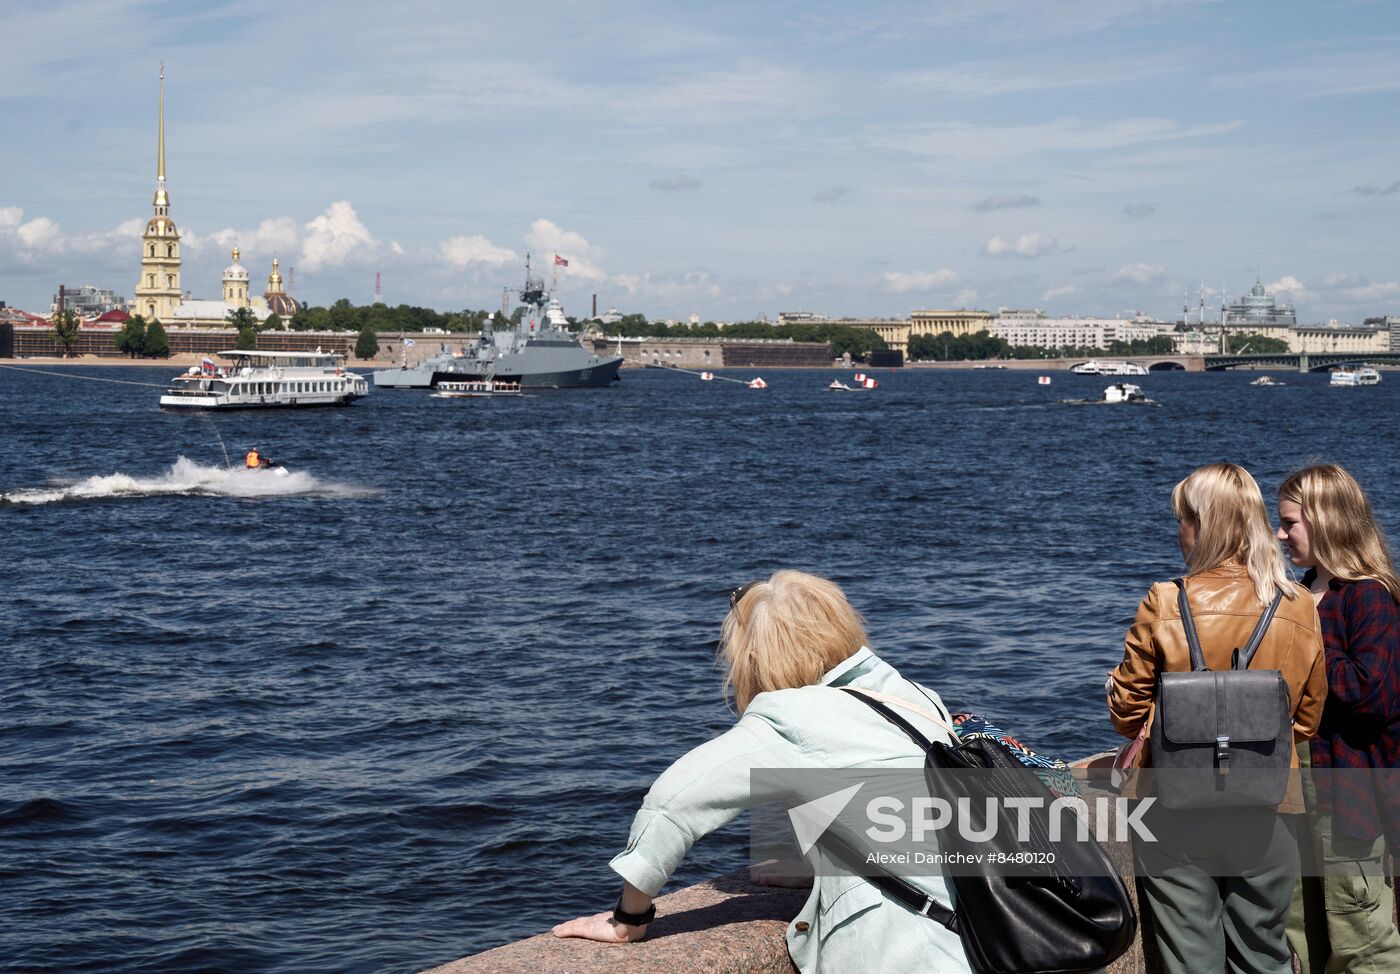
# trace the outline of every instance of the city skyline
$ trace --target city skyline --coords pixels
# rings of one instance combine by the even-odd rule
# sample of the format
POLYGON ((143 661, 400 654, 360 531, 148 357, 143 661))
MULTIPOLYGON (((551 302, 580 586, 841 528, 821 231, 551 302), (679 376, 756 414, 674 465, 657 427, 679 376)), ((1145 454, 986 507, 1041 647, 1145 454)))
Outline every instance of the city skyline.
POLYGON ((182 231, 183 288, 213 298, 234 244, 250 265, 296 266, 295 297, 316 304, 371 301, 376 270, 384 273, 384 300, 449 309, 498 306, 502 286, 518 285, 527 249, 542 267, 560 253, 560 296, 570 314, 587 315, 591 300, 658 318, 743 319, 801 309, 831 315, 903 315, 919 307, 1046 307, 1054 314, 1179 316, 1184 286, 1193 311, 1204 278, 1208 315, 1261 279, 1306 322, 1400 313, 1400 277, 1386 249, 1400 203, 1396 110, 1400 79, 1388 65, 1400 36, 1400 12, 1381 3, 1221 3, 1187 0, 1035 5, 959 0, 931 5, 879 4, 856 12, 833 6, 540 5, 532 18, 511 5, 484 5, 467 16, 435 2, 284 8, 263 0, 201 6, 110 0, 7 13, 12 45, 0 67, 0 113, 13 150, 0 194, 0 301, 42 311, 59 283, 100 285, 132 298, 155 178, 157 70, 165 62, 167 165, 172 216, 182 231))

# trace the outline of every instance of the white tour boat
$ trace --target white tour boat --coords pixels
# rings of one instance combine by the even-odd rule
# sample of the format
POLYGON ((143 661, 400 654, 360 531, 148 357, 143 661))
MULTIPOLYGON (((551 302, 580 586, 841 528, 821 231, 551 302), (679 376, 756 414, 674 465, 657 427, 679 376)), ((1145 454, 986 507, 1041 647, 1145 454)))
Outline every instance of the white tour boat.
POLYGON ((1096 360, 1092 359, 1071 368, 1072 373, 1084 375, 1148 375, 1148 370, 1139 364, 1121 360, 1096 360))
POLYGON ((172 380, 170 387, 160 399, 161 407, 213 410, 345 405, 368 394, 368 384, 364 377, 344 369, 344 356, 338 353, 253 351, 231 350, 217 353, 218 357, 232 363, 224 368, 208 358, 172 380))
POLYGON ((1358 369, 1339 369, 1331 373, 1329 384, 1333 386, 1368 386, 1380 384, 1381 376, 1376 369, 1368 367, 1362 367, 1358 369))
POLYGON ((1134 402, 1148 402, 1147 397, 1141 388, 1135 384, 1125 383, 1118 383, 1106 387, 1102 402, 1109 403, 1134 402))
POLYGON ((458 381, 441 381, 437 383, 433 397, 438 398, 492 398, 502 396, 521 396, 521 383, 517 381, 488 380, 458 381))

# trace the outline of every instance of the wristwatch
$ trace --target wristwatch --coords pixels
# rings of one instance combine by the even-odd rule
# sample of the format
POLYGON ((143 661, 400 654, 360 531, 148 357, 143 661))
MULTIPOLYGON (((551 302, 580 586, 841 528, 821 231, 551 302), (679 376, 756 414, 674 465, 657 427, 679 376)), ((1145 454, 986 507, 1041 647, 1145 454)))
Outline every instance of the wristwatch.
POLYGON ((643 926, 649 924, 655 917, 656 909, 654 901, 644 913, 627 913, 622 908, 622 898, 620 897, 618 903, 613 912, 612 917, 618 923, 635 926, 643 926))

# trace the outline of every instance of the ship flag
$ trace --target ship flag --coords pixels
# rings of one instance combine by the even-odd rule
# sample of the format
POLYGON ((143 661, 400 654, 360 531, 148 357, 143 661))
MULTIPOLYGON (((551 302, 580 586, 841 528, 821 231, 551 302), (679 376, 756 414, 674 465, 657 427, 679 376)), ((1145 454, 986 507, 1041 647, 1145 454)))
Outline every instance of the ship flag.
POLYGON ((556 254, 554 256, 554 264, 560 266, 568 267, 570 261, 556 254))

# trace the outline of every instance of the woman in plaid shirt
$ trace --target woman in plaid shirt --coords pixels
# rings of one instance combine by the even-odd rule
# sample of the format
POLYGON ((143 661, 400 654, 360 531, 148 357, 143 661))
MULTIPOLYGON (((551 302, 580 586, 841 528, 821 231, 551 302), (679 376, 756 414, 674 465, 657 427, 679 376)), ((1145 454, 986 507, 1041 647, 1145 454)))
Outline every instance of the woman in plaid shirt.
POLYGON ((1308 570, 1303 580, 1317 603, 1324 643, 1329 690, 1318 735, 1310 744, 1315 790, 1309 789, 1313 850, 1319 866, 1296 887, 1289 938, 1306 972, 1400 972, 1400 932, 1395 928, 1393 891, 1386 884, 1384 864, 1387 844, 1400 853, 1400 642, 1400 582, 1366 496, 1355 480, 1339 465, 1309 466, 1289 477, 1279 489, 1280 537, 1293 564, 1308 570))

